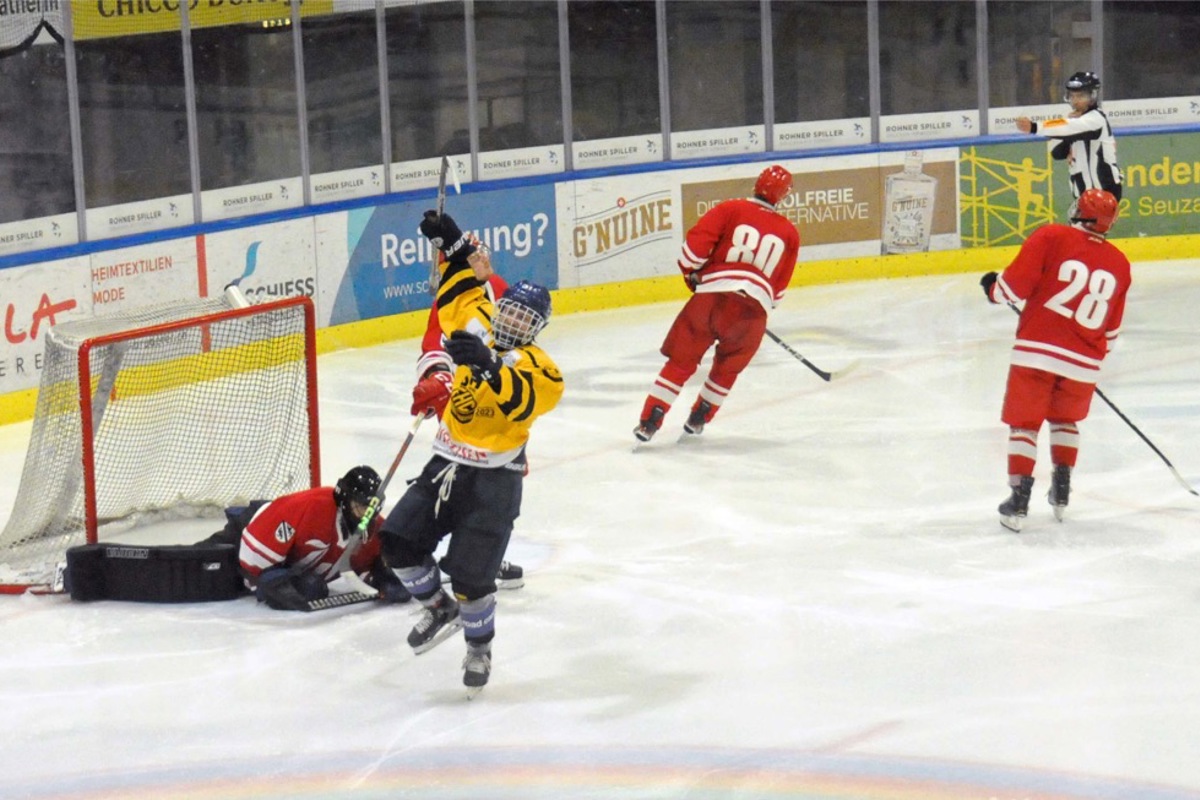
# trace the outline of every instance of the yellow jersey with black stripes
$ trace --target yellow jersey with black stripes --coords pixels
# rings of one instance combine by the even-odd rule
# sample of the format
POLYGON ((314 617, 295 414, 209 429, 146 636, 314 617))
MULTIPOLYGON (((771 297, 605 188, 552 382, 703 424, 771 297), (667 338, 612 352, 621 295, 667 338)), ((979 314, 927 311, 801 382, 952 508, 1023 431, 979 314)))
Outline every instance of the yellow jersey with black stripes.
POLYGON ((494 314, 493 301, 488 291, 488 282, 477 279, 469 263, 465 261, 441 263, 441 278, 436 296, 437 316, 441 331, 466 330, 482 339, 487 345, 492 346, 491 321, 494 314))
POLYGON ((456 463, 486 468, 504 468, 524 470, 526 463, 524 451, 534 421, 557 406, 563 394, 564 382, 556 364, 538 345, 528 344, 500 354, 501 363, 489 382, 480 378, 467 366, 457 366, 452 392, 433 445, 434 452, 456 463))

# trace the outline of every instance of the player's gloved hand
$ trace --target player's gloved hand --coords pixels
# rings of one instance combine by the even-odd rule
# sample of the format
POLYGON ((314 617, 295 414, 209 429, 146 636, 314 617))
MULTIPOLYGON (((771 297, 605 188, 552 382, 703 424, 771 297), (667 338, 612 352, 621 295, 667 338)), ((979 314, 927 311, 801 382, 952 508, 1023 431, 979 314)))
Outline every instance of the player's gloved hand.
POLYGON ((997 303, 992 294, 993 287, 998 278, 998 273, 994 270, 983 275, 980 280, 980 284, 983 289, 985 295, 992 304, 997 303))
POLYGON ((694 293, 700 282, 700 276, 698 272, 695 271, 684 274, 684 278, 685 282, 690 291, 694 293))
POLYGON ((364 579, 367 584, 379 591, 379 601, 386 604, 397 604, 411 601, 411 595, 394 572, 383 563, 382 559, 377 559, 364 579))
POLYGON ((295 575, 285 567, 273 567, 263 572, 259 577, 255 591, 258 601, 266 603, 271 609, 301 611, 307 609, 309 600, 323 599, 328 596, 328 587, 322 578, 311 573, 295 575))
POLYGON ((444 213, 440 215, 434 210, 426 210, 419 226, 420 232, 451 261, 462 261, 475 252, 476 248, 462 232, 453 218, 449 215, 444 213))
POLYGON ((429 414, 436 418, 440 418, 449 400, 453 384, 453 375, 448 370, 439 368, 431 371, 413 387, 413 402, 410 413, 414 416, 422 414, 429 414))
POLYGON ((458 330, 453 332, 445 344, 445 349, 456 364, 470 366, 476 377, 489 382, 497 373, 500 363, 496 353, 478 337, 464 330, 458 330))

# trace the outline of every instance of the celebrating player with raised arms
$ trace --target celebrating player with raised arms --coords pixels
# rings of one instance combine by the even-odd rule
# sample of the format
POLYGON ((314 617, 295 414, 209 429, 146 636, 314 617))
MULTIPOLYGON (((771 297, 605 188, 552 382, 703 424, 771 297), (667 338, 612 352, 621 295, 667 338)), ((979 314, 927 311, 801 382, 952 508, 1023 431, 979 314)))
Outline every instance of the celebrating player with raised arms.
POLYGON ((507 282, 493 270, 489 251, 475 236, 463 233, 451 215, 430 210, 424 213, 418 230, 430 240, 437 254, 434 274, 431 278, 435 294, 422 344, 422 352, 417 364, 417 383, 414 387, 412 414, 430 413, 439 418, 449 398, 454 363, 444 348, 445 334, 457 330, 467 330, 491 343, 491 320, 494 313, 494 299, 507 289, 507 282))
POLYGON ((381 532, 385 561, 426 611, 407 638, 416 653, 426 652, 462 627, 467 645, 463 682, 474 693, 489 682, 494 631, 496 579, 521 505, 523 479, 527 469, 525 449, 534 420, 556 407, 563 391, 563 380, 553 360, 533 341, 550 319, 551 297, 545 288, 523 280, 509 287, 493 309, 477 276, 467 276, 463 250, 479 253, 447 215, 427 214, 420 228, 449 259, 437 296, 442 327, 453 331, 443 344, 448 382, 433 373, 414 388, 414 414, 435 410, 441 418, 431 459, 388 516, 381 532), (447 536, 446 556, 437 561, 433 554, 447 536), (450 576, 452 594, 441 588, 442 569, 450 576))
POLYGON ((766 329, 768 312, 782 299, 796 266, 800 241, 795 225, 774 208, 792 189, 792 175, 780 165, 764 168, 754 185, 753 197, 723 201, 704 214, 686 235, 678 265, 693 294, 673 322, 660 351, 668 360, 658 375, 644 403, 635 437, 641 442, 650 441, 710 346, 717 343, 712 365, 683 429, 690 434, 699 434, 717 412, 739 376, 758 349, 766 329))
POLYGON ((1120 332, 1131 277, 1129 260, 1104 237, 1118 216, 1118 203, 1114 196, 1098 188, 1082 192, 1071 225, 1051 224, 1040 227, 1025 241, 1012 263, 1000 274, 989 272, 980 281, 990 303, 1004 302, 1021 309, 1011 359, 1001 419, 1009 426, 1008 467, 1011 496, 998 507, 1002 525, 1018 532, 1027 514, 1037 454, 1037 437, 1042 424, 1048 422, 1053 473, 1048 498, 1057 519, 1061 520, 1069 499, 1071 473, 1078 456, 1079 434, 1077 424, 1087 416, 1102 362, 1120 332))

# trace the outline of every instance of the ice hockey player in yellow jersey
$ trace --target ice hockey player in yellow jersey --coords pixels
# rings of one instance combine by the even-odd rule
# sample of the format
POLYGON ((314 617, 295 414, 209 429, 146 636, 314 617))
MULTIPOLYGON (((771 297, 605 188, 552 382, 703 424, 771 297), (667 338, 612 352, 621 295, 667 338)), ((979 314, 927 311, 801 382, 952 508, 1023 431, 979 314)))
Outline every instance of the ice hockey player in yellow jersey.
MULTIPOLYGON (((426 610, 407 638, 415 653, 424 653, 462 628, 467 645, 463 681, 472 696, 487 684, 491 669, 491 644, 494 636, 496 579, 519 511, 527 463, 525 449, 534 420, 557 406, 565 386, 556 364, 534 340, 548 322, 551 312, 550 294, 544 287, 523 280, 508 288, 495 305, 490 331, 453 330, 443 346, 454 365, 449 401, 443 409, 431 459, 388 516, 380 533, 385 560, 406 588, 426 610), (449 536, 447 550, 440 562, 432 557, 442 539, 449 536), (450 575, 451 596, 441 586, 441 570, 450 575)), ((484 281, 447 268, 442 274, 463 275, 455 284, 460 295, 479 290, 484 281)), ((450 237, 430 237, 451 259, 459 253, 450 237)), ((454 302, 442 303, 445 280, 437 293, 440 307, 448 310, 454 302)))

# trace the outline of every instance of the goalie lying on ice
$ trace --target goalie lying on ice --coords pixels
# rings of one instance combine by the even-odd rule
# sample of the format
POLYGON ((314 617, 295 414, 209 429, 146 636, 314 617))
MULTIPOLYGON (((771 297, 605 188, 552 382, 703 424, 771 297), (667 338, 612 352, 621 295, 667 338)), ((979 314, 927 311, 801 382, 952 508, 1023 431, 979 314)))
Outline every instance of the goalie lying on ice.
MULTIPOLYGON (((358 466, 346 473, 334 487, 320 487, 287 495, 270 502, 258 502, 232 515, 225 529, 214 536, 228 541, 235 535, 239 544, 239 567, 249 589, 269 607, 280 610, 308 610, 310 602, 328 597, 328 583, 340 576, 335 567, 341 559, 373 496, 380 490, 380 475, 369 466, 358 466)), ((377 535, 383 517, 372 519, 365 542, 350 554, 349 568, 379 593, 379 601, 386 603, 406 603, 411 597, 391 569, 384 564, 377 535)), ((504 563, 497 577, 498 586, 516 588, 523 583, 521 567, 504 563)))

